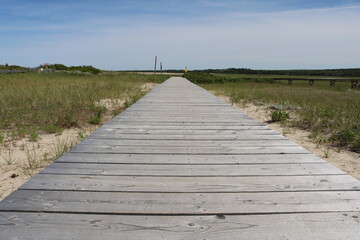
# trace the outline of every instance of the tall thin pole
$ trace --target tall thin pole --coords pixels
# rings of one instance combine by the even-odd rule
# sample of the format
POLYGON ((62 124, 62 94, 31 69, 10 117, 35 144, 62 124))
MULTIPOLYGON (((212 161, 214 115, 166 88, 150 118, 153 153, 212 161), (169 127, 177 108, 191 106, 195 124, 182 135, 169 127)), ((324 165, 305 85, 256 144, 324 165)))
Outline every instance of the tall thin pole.
POLYGON ((162 76, 163 72, 162 62, 160 62, 160 67, 161 74, 162 76))
POLYGON ((155 63, 154 70, 154 74, 156 74, 157 60, 157 56, 155 56, 155 63))

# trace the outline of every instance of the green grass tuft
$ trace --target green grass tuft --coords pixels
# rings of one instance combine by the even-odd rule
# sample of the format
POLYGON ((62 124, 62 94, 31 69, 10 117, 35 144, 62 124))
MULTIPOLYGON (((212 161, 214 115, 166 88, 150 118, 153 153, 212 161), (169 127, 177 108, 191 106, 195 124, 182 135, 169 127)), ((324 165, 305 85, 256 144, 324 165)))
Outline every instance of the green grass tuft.
POLYGON ((39 136, 37 131, 36 130, 32 130, 30 133, 29 138, 30 141, 35 142, 38 140, 39 136))
POLYGON ((284 122, 284 121, 289 119, 289 113, 286 112, 281 110, 276 110, 272 111, 270 115, 271 117, 270 123, 271 122, 284 122))
POLYGON ((57 134, 62 132, 63 131, 63 127, 62 129, 59 125, 54 124, 50 124, 50 125, 43 126, 45 127, 43 128, 46 133, 55 134, 53 133, 57 134))

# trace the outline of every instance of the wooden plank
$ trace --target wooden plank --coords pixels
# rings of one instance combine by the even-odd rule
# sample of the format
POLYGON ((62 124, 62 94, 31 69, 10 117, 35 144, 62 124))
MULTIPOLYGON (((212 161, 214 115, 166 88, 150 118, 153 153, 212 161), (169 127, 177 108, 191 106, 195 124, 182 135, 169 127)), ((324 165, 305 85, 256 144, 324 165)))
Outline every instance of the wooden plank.
POLYGON ((164 100, 164 102, 162 102, 158 100, 152 100, 145 102, 141 99, 136 103, 134 104, 126 110, 132 111, 130 110, 148 110, 150 109, 145 107, 150 106, 152 110, 153 109, 164 109, 173 110, 176 108, 180 109, 180 108, 185 110, 188 109, 194 109, 207 110, 216 109, 233 111, 237 109, 232 108, 232 105, 226 102, 208 102, 208 105, 206 105, 194 102, 192 103, 184 103, 180 102, 176 103, 172 102, 174 104, 170 105, 165 102, 169 102, 169 100, 164 100))
POLYGON ((97 175, 108 175, 131 176, 229 176, 255 176, 306 175, 319 175, 342 174, 346 174, 330 164, 286 164, 236 165, 153 165, 131 164, 107 164, 77 163, 60 163, 56 162, 42 171, 43 174, 74 174, 97 175))
POLYGON ((244 113, 236 109, 229 105, 222 105, 217 107, 215 106, 205 106, 207 105, 199 106, 174 106, 162 105, 156 104, 158 105, 152 105, 149 104, 145 105, 136 105, 138 106, 133 105, 133 106, 123 111, 122 114, 142 112, 140 113, 165 113, 163 112, 170 113, 177 113, 181 112, 185 114, 195 113, 202 114, 212 113, 216 112, 227 113, 232 113, 236 112, 251 119, 251 117, 250 117, 244 113))
POLYGON ((170 177, 118 176, 67 175, 39 174, 20 187, 20 189, 51 190, 84 191, 115 192, 191 192, 196 192, 200 193, 205 192, 235 193, 258 192, 286 192, 309 191, 338 191, 345 190, 350 191, 355 190, 360 191, 360 182, 348 175, 306 176, 272 176, 250 177, 170 177))
POLYGON ((255 121, 243 121, 235 120, 227 121, 220 119, 221 120, 196 119, 192 120, 186 119, 188 120, 182 119, 127 119, 115 118, 111 121, 122 124, 125 123, 132 123, 130 124, 140 123, 160 125, 164 125, 168 124, 173 125, 221 125, 225 124, 229 126, 234 125, 240 126, 243 125, 265 125, 255 121))
POLYGON ((261 215, 187 216, 128 216, 89 214, 59 214, 37 213, 5 212, 0 214, 0 239, 13 240, 17 239, 40 240, 54 240, 82 239, 133 240, 144 239, 161 240, 165 239, 182 240, 187 239, 191 240, 200 239, 214 240, 225 239, 244 239, 251 240, 266 239, 271 240, 288 239, 297 240, 312 239, 325 240, 358 239, 360 232, 359 224, 360 212, 312 213, 261 215))
POLYGON ((167 155, 129 154, 107 154, 93 153, 89 154, 85 153, 73 153, 69 152, 59 158, 56 162, 89 163, 105 163, 128 164, 175 164, 179 165, 182 164, 189 165, 187 164, 196 165, 219 165, 256 164, 279 164, 290 163, 294 164, 305 163, 327 163, 326 161, 311 154, 285 154, 277 155, 279 154, 263 155, 175 155, 171 154, 167 155))
POLYGON ((222 114, 220 115, 225 118, 230 117, 236 117, 240 119, 255 120, 243 113, 238 111, 229 109, 230 110, 221 110, 215 111, 214 109, 202 111, 198 109, 187 108, 187 111, 182 110, 180 113, 179 110, 166 111, 162 110, 154 111, 156 110, 138 111, 140 110, 135 111, 131 109, 128 111, 124 112, 121 116, 122 117, 159 117, 157 116, 164 117, 195 117, 193 118, 200 117, 208 116, 215 117, 221 117, 218 115, 222 114))
POLYGON ((292 146, 288 147, 284 146, 263 147, 205 147, 201 148, 193 147, 143 147, 121 146, 115 146, 83 145, 79 144, 72 149, 71 152, 90 153, 121 153, 144 154, 196 154, 200 155, 205 154, 224 155, 247 154, 288 154, 295 153, 293 154, 309 153, 308 151, 298 146, 292 146))
POLYGON ((146 125, 165 126, 217 126, 221 125, 234 126, 265 126, 265 124, 254 121, 245 122, 239 121, 226 122, 224 121, 178 121, 180 120, 172 121, 167 121, 163 120, 159 121, 151 121, 134 119, 130 120, 126 119, 121 119, 115 118, 110 122, 124 125, 125 124, 135 125, 137 124, 141 125, 148 124, 146 125))
POLYGON ((275 140, 245 140, 221 141, 209 140, 211 141, 197 140, 192 141, 184 140, 169 141, 167 140, 136 140, 100 139, 89 138, 84 140, 79 144, 86 145, 98 145, 135 146, 151 146, 156 147, 160 146, 173 147, 188 147, 192 146, 201 147, 205 147, 234 146, 232 147, 241 146, 241 147, 248 146, 252 146, 256 147, 263 146, 298 146, 297 144, 291 141, 285 139, 275 140))
POLYGON ((121 114, 129 115, 127 114, 133 115, 131 114, 138 115, 155 115, 162 114, 160 115, 168 114, 173 115, 171 114, 179 115, 181 112, 181 115, 194 115, 192 116, 201 115, 205 115, 209 114, 211 115, 215 115, 219 113, 224 114, 234 114, 248 119, 252 119, 251 117, 242 112, 237 110, 230 106, 212 107, 214 106, 208 107, 204 106, 200 107, 188 107, 190 106, 184 107, 164 106, 160 106, 153 105, 151 108, 144 106, 133 107, 129 108, 121 114))
POLYGON ((268 129, 268 127, 260 125, 242 126, 189 126, 181 126, 175 125, 169 126, 165 126, 157 125, 159 126, 149 125, 141 125, 119 124, 111 122, 108 122, 104 127, 103 125, 103 129, 111 129, 109 128, 117 129, 138 129, 159 130, 252 130, 256 129, 263 130, 268 129))
POLYGON ((287 139, 283 136, 279 135, 266 134, 268 135, 255 135, 257 134, 249 135, 236 134, 228 135, 216 135, 216 137, 213 135, 200 135, 202 134, 194 135, 175 134, 169 135, 160 135, 138 134, 110 134, 94 132, 89 138, 113 139, 131 139, 146 140, 150 139, 153 140, 159 139, 157 140, 247 140, 245 139, 251 140, 255 140, 259 139, 259 140, 282 139, 287 139))
POLYGON ((146 100, 142 99, 138 101, 135 105, 136 106, 142 105, 142 106, 146 105, 147 106, 155 106, 153 105, 160 106, 162 105, 171 106, 177 107, 181 106, 185 107, 200 106, 214 106, 219 107, 224 106, 229 106, 229 104, 225 102, 219 101, 213 101, 209 101, 198 99, 197 100, 199 101, 180 101, 183 99, 164 99, 168 97, 162 97, 160 95, 158 99, 148 99, 146 100))
POLYGON ((217 118, 215 119, 221 118, 225 120, 228 118, 237 118, 242 120, 251 121, 255 121, 254 119, 247 115, 241 112, 237 111, 224 111, 219 109, 218 111, 214 110, 215 109, 203 111, 199 113, 197 110, 202 110, 198 108, 194 109, 190 107, 185 111, 174 111, 177 107, 174 107, 173 111, 166 111, 162 110, 148 112, 136 111, 132 111, 132 109, 123 113, 123 114, 117 116, 117 118, 157 118, 155 117, 161 118, 165 117, 174 118, 182 117, 191 118, 202 118, 206 117, 213 118, 217 118))
POLYGON ((217 134, 222 135, 253 135, 251 134, 258 135, 279 135, 276 131, 268 129, 262 130, 182 130, 176 129, 168 130, 164 130, 138 129, 140 128, 134 129, 124 129, 106 128, 102 128, 97 130, 97 133, 116 134, 140 134, 163 135, 170 135, 174 134, 175 135, 179 134, 190 135, 214 135, 215 138, 217 134))
POLYGON ((302 192, 275 192, 253 193, 131 193, 105 192, 53 191, 25 190, 18 190, 4 200, 0 203, 0 210, 13 211, 57 212, 112 214, 140 214, 144 215, 151 214, 167 215, 172 214, 237 214, 280 213, 327 212, 350 211, 360 211, 360 191, 302 192))
MULTIPOLYGON (((130 110, 136 108, 145 108, 145 106, 148 106, 162 108, 170 108, 173 106, 179 107, 198 108, 208 108, 212 107, 217 108, 231 108, 231 104, 226 102, 221 99, 218 98, 213 95, 212 99, 208 99, 207 104, 204 104, 204 101, 200 102, 196 102, 197 99, 191 102, 192 101, 181 101, 185 98, 181 99, 177 98, 175 102, 171 95, 170 97, 160 96, 155 96, 160 94, 159 93, 159 92, 154 94, 153 95, 151 91, 150 93, 146 95, 146 96, 139 100, 129 108, 130 110)), ((185 95, 191 95, 190 91, 185 95)), ((197 93, 195 93, 195 95, 200 95, 197 93)), ((173 94, 173 98, 174 96, 176 94, 173 94)), ((198 98, 198 96, 195 97, 198 98)))
POLYGON ((139 114, 131 113, 126 113, 117 118, 120 119, 125 119, 129 118, 134 119, 140 119, 147 118, 145 119, 152 118, 150 119, 157 118, 162 119, 164 118, 169 119, 173 119, 186 118, 195 120, 197 119, 201 119, 205 117, 208 119, 235 119, 239 121, 241 120, 248 121, 256 121, 249 117, 242 114, 228 113, 220 111, 216 113, 215 110, 211 115, 210 113, 204 114, 186 114, 182 113, 178 114, 165 113, 163 112, 162 114, 158 113, 151 113, 145 114, 147 113, 139 114))
POLYGON ((247 119, 240 119, 237 117, 229 117, 225 119, 219 116, 220 117, 208 117, 206 116, 193 118, 189 117, 173 117, 171 118, 166 116, 162 117, 142 117, 132 118, 122 117, 122 116, 112 120, 116 121, 114 122, 130 121, 135 120, 133 121, 154 122, 195 122, 216 123, 225 123, 229 122, 230 123, 235 123, 239 121, 246 124, 257 123, 253 120, 251 119, 245 120, 247 119))
POLYGON ((255 121, 253 118, 246 114, 233 108, 230 106, 226 107, 222 106, 217 107, 209 106, 196 107, 188 106, 181 106, 171 105, 167 107, 160 107, 156 105, 145 104, 142 106, 147 108, 130 108, 125 111, 120 115, 116 116, 116 118, 131 117, 129 116, 136 117, 145 117, 143 118, 152 117, 162 117, 166 116, 173 117, 184 117, 195 118, 207 116, 212 117, 219 118, 224 115, 224 121, 228 117, 239 117, 239 119, 250 120, 255 121))

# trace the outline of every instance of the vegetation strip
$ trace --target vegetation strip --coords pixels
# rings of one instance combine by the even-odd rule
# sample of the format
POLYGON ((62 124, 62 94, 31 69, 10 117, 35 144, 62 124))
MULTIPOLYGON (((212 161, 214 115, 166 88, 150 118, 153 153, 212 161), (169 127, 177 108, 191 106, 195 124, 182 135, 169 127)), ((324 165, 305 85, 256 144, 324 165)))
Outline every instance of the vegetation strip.
MULTIPOLYGON (((115 73, 87 74, 55 73, 48 74, 42 73, 27 73, 23 74, 6 74, 0 75, 0 200, 4 197, 49 164, 58 158, 86 137, 92 131, 104 122, 117 115, 142 97, 149 89, 146 84, 154 85, 165 80, 168 76, 143 75, 132 73, 115 73)), ((12 69, 20 69, 12 65, 12 69)))
POLYGON ((325 82, 320 82, 313 86, 309 86, 306 82, 297 82, 290 86, 285 82, 274 80, 265 75, 261 77, 257 76, 248 76, 228 74, 226 75, 213 75, 201 73, 190 73, 185 76, 193 82, 218 95, 227 96, 232 104, 237 103, 241 103, 245 104, 251 102, 258 106, 267 105, 271 116, 271 122, 281 122, 289 126, 310 130, 312 133, 311 138, 316 142, 320 144, 328 144, 340 148, 344 148, 356 152, 360 152, 360 96, 359 91, 353 90, 349 90, 349 84, 340 82, 335 87, 331 87, 325 82))

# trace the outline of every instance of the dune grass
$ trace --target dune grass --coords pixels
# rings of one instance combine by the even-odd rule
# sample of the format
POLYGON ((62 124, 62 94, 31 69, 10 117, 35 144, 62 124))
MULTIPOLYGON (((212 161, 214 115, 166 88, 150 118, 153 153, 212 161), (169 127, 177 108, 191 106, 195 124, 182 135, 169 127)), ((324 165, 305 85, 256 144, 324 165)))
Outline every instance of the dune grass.
MULTIPOLYGON (((122 99, 126 100, 126 107, 130 105, 146 93, 140 90, 141 85, 147 82, 154 82, 159 83, 168 78, 168 76, 150 75, 144 75, 129 73, 90 75, 58 73, 52 74, 27 73, 25 74, 20 74, 0 75, 0 140, 3 141, 5 131, 8 136, 17 137, 29 137, 35 140, 37 136, 38 132, 57 133, 62 131, 62 129, 76 126, 80 126, 86 123, 99 124, 101 116, 105 110, 103 107, 95 103, 103 99, 122 99)), ((119 113, 123 109, 118 109, 114 112, 119 113)))
POLYGON ((360 91, 349 90, 350 84, 337 82, 335 87, 330 87, 328 82, 316 82, 312 87, 305 81, 294 81, 292 85, 288 85, 286 81, 281 82, 267 83, 244 82, 217 84, 202 84, 201 86, 216 93, 218 95, 228 96, 231 102, 235 103, 243 101, 258 104, 272 104, 274 107, 271 113, 275 116, 285 116, 283 120, 286 120, 286 114, 290 112, 297 117, 291 119, 288 123, 294 126, 310 130, 313 138, 319 141, 346 148, 356 152, 360 152, 360 91))

